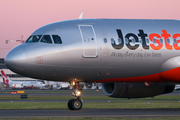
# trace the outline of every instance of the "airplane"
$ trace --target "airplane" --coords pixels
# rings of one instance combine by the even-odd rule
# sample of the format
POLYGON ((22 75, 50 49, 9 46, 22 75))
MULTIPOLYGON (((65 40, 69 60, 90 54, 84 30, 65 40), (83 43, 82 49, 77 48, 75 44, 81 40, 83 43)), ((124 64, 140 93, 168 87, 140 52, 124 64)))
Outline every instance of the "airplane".
POLYGON ((76 19, 72 20, 68 20, 52 23, 41 27, 34 31, 24 43, 12 49, 5 57, 5 63, 8 68, 14 72, 29 77, 54 81, 69 82, 74 90, 73 94, 74 98, 68 101, 68 108, 71 110, 80 110, 83 106, 81 93, 83 86, 80 82, 102 83, 103 92, 109 97, 122 98, 135 98, 152 97, 154 96, 172 92, 174 90, 175 84, 180 82, 180 44, 180 20, 174 20, 132 19, 76 19))
POLYGON ((28 89, 37 88, 41 88, 45 87, 45 84, 43 82, 35 81, 13 81, 8 78, 3 70, 1 70, 2 77, 3 81, 3 85, 4 83, 5 85, 10 87, 13 88, 19 88, 17 89, 26 88, 30 88, 28 89))

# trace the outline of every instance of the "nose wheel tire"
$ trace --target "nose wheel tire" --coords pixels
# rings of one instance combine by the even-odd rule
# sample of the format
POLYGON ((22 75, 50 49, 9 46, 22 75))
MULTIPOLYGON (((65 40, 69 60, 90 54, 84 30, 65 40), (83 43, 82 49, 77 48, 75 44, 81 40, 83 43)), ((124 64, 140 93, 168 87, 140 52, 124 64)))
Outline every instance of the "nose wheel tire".
POLYGON ((78 99, 72 99, 68 101, 68 108, 71 110, 80 110, 82 107, 82 101, 78 99))
POLYGON ((71 105, 73 100, 75 99, 70 99, 68 102, 68 108, 71 110, 73 110, 72 105, 71 105))

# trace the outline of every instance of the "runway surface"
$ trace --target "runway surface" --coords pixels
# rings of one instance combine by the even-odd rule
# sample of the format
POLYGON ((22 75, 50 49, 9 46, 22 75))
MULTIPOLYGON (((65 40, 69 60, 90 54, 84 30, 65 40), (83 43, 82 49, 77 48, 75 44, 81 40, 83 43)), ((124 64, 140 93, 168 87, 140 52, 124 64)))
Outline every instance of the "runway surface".
MULTIPOLYGON (((44 96, 53 95, 58 96, 63 95, 67 95, 71 96, 72 94, 72 92, 68 92, 70 93, 25 93, 32 96, 44 96)), ((83 95, 90 96, 88 95, 95 96, 103 96, 106 94, 102 93, 82 93, 82 95, 83 95)), ((0 93, 0 97, 2 95, 12 95, 9 93, 0 93)), ((12 94, 15 95, 20 95, 18 94, 12 94)))
MULTIPOLYGON (((110 102, 108 101, 113 102, 120 101, 118 102, 125 101, 150 101, 148 102, 153 101, 173 101, 180 102, 180 100, 136 100, 132 99, 134 100, 130 100, 126 99, 128 100, 83 100, 84 103, 88 103, 91 102, 89 103, 98 102, 96 103, 101 102, 110 102)), ((0 100, 0 102, 61 102, 66 103, 69 101, 67 100, 30 100, 26 99, 28 100, 0 100)))
POLYGON ((102 118, 111 117, 127 117, 129 118, 134 117, 138 118, 149 117, 180 117, 180 109, 83 109, 78 111, 64 110, 0 110, 0 119, 4 119, 9 118, 7 119, 16 118, 53 118, 72 117, 93 117, 97 118, 102 117, 102 118))

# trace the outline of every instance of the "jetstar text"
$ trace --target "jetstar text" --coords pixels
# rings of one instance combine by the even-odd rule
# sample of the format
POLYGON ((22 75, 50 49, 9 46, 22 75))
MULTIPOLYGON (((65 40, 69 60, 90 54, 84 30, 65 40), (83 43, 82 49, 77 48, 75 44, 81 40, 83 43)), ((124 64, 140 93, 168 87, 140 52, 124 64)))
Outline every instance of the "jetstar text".
MULTIPOLYGON (((143 49, 147 50, 151 48, 155 50, 160 50, 163 46, 163 44, 164 42, 165 46, 165 48, 168 50, 173 50, 171 49, 180 50, 180 46, 178 46, 178 43, 180 43, 180 38, 178 41, 177 38, 180 37, 180 33, 177 33, 173 35, 169 34, 168 34, 166 30, 162 30, 162 33, 161 34, 153 33, 149 34, 149 35, 146 33, 141 29, 138 29, 139 33, 137 35, 133 33, 127 33, 125 36, 125 38, 127 41, 126 45, 129 49, 134 50, 138 48, 140 44, 138 44, 139 40, 139 36, 142 41, 142 45, 143 49), (174 41, 172 45, 167 42, 170 38, 170 37, 176 41, 175 43, 174 41), (156 44, 156 46, 154 43, 151 43, 147 44, 146 39, 148 39, 152 42, 153 42, 154 39, 156 44), (130 44, 132 41, 133 40, 129 38, 133 38, 135 40, 135 44, 134 45, 130 44), (163 39, 163 42, 162 44, 160 41, 160 39, 163 39)), ((122 49, 124 46, 124 40, 123 35, 121 29, 117 29, 116 31, 117 31, 118 36, 121 41, 122 42, 118 44, 117 45, 115 41, 110 43, 114 49, 122 49)))

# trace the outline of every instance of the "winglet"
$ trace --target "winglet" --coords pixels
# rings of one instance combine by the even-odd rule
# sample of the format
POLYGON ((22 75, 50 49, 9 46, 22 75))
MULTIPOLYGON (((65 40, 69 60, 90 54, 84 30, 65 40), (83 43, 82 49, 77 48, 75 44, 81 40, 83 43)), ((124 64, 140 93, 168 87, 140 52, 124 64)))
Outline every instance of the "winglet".
POLYGON ((79 19, 82 19, 83 15, 83 12, 82 12, 79 17, 79 19))

